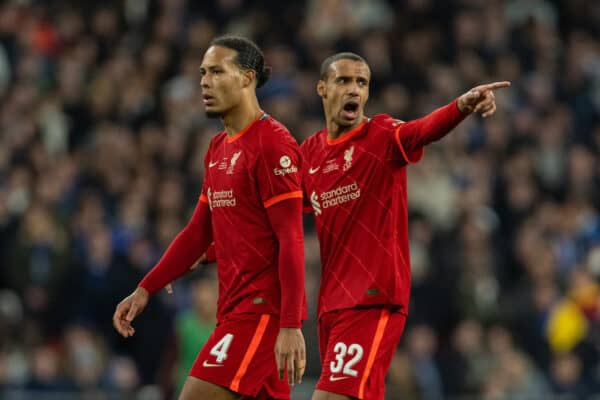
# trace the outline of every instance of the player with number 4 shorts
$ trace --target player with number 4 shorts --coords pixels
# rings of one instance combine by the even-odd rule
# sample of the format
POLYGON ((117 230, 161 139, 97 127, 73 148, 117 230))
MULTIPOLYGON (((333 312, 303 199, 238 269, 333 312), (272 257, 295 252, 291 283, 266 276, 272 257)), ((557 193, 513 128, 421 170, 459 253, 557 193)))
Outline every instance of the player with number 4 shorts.
POLYGON ((494 114, 496 107, 492 90, 508 86, 508 81, 475 87, 449 104, 420 119, 404 122, 384 114, 368 118, 364 116, 364 107, 368 97, 370 74, 369 66, 363 58, 353 53, 339 53, 323 61, 317 92, 322 99, 326 120, 326 128, 309 137, 301 146, 304 163, 302 175, 306 209, 314 214, 321 252, 322 273, 318 311, 318 328, 322 369, 313 400, 349 399, 382 400, 385 392, 384 379, 403 331, 408 311, 410 287, 410 265, 408 240, 406 166, 421 160, 424 146, 443 137, 470 113, 479 111, 485 117, 494 114))
POLYGON ((191 220, 171 244, 159 262, 145 277, 134 292, 118 305, 113 318, 116 329, 125 337, 132 336, 135 331, 130 322, 145 308, 150 295, 188 271, 213 241, 218 268, 219 296, 217 306, 217 325, 212 335, 200 351, 180 394, 180 400, 290 399, 290 384, 300 382, 305 366, 305 345, 300 322, 307 317, 304 289, 304 265, 299 147, 287 129, 260 109, 255 90, 267 81, 269 72, 264 66, 264 55, 254 43, 244 38, 227 36, 213 40, 200 65, 202 96, 207 115, 221 118, 225 129, 211 140, 205 159, 205 174, 200 196, 191 220))

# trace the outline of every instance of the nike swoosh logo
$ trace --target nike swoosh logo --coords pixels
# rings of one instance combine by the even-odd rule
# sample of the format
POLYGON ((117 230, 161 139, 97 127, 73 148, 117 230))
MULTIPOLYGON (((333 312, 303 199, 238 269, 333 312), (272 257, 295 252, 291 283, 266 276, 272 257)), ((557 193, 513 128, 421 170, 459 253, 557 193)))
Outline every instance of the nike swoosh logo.
POLYGON ((209 363, 205 360, 202 365, 205 367, 222 367, 225 365, 221 364, 215 364, 209 363))
POLYGON ((318 168, 310 168, 308 172, 310 173, 308 174, 313 174, 317 172, 320 168, 321 167, 316 167, 318 168))
POLYGON ((340 376, 338 377, 330 376, 329 380, 333 382, 336 381, 342 380, 350 378, 349 376, 340 376))
POLYGON ((209 162, 209 168, 211 168, 218 164, 218 160, 217 162, 209 162))

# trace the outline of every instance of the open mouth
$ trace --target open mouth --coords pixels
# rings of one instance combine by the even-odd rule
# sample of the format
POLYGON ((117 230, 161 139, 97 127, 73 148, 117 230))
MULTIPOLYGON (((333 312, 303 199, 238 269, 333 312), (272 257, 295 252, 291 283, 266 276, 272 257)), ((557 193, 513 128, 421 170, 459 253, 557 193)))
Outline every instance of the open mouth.
POLYGON ((204 105, 209 105, 215 102, 213 101, 215 100, 213 96, 207 94, 203 94, 202 97, 204 105))
POLYGON ((356 119, 358 116, 359 103, 356 101, 352 100, 345 103, 343 107, 343 111, 342 113, 346 119, 356 119))

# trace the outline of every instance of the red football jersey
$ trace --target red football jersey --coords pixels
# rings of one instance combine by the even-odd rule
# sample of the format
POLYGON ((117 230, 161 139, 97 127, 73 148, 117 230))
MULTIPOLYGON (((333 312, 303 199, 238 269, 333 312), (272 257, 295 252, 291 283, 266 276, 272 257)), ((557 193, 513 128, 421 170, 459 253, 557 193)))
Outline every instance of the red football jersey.
POLYGON ((400 126, 404 123, 387 115, 378 115, 335 140, 330 140, 325 129, 308 138, 301 146, 301 152, 304 159, 302 174, 306 205, 311 207, 315 217, 321 252, 322 275, 319 299, 319 315, 332 310, 349 308, 361 305, 397 305, 407 312, 409 300, 410 282, 410 267, 407 218, 406 165, 421 159, 423 148, 408 134, 406 138, 400 126))
POLYGON ((231 138, 224 132, 217 134, 211 141, 205 160, 206 173, 200 199, 210 205, 219 283, 219 294, 217 316, 219 322, 234 314, 248 313, 280 315, 281 292, 278 268, 279 247, 277 239, 267 217, 266 208, 286 199, 302 197, 300 182, 300 155, 297 143, 284 126, 265 114, 231 138))

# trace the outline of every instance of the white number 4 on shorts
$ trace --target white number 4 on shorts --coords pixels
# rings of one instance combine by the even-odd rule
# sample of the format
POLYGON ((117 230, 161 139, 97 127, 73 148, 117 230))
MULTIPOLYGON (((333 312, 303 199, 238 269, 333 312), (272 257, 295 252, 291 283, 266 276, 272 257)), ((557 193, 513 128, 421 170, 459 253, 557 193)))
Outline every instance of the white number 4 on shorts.
POLYGON ((217 343, 212 348, 210 351, 210 355, 216 356, 216 363, 222 363, 227 357, 227 352, 230 346, 233 339, 233 334, 228 333, 217 343))

